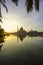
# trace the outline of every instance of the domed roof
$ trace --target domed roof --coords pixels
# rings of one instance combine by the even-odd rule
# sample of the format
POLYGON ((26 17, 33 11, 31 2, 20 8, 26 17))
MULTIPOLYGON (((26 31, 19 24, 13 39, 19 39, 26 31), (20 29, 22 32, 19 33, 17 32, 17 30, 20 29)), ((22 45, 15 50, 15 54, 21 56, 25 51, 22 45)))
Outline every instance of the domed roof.
POLYGON ((23 30, 22 26, 20 29, 21 30, 23 30))

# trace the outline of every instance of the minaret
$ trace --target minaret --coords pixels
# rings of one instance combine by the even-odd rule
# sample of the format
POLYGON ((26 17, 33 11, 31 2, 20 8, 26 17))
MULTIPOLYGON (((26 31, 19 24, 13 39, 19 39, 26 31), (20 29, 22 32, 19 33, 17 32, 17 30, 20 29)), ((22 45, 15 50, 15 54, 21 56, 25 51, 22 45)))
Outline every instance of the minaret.
MULTIPOLYGON (((19 39, 17 35, 17 44, 19 41, 19 39)), ((17 33, 18 31, 18 25, 17 27, 17 33)))
POLYGON ((17 27, 17 33, 18 31, 18 25, 17 27))

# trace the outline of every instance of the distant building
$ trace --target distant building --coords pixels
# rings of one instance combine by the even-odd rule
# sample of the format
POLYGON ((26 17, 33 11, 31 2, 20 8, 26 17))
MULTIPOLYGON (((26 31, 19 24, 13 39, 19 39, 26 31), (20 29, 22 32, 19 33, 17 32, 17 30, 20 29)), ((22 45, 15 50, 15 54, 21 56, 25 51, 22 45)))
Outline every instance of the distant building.
POLYGON ((22 26, 19 31, 18 29, 17 35, 20 37, 25 37, 27 33, 23 28, 22 26))
POLYGON ((21 26, 20 31, 23 31, 23 28, 21 26))

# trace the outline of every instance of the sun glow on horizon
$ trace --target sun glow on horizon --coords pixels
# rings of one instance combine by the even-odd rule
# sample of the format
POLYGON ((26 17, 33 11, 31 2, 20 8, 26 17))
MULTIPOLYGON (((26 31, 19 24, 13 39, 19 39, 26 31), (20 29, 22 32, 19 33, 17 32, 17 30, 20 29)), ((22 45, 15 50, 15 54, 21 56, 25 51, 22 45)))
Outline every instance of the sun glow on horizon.
POLYGON ((6 20, 8 21, 4 20, 3 21, 2 28, 4 28, 5 32, 13 32, 17 31, 17 27, 18 23, 11 20, 6 20))

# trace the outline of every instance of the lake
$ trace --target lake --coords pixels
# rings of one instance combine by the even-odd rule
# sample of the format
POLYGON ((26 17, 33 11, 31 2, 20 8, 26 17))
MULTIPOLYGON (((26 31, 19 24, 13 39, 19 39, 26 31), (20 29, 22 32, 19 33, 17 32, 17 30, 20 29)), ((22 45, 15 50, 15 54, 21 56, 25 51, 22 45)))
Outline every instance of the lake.
POLYGON ((21 64, 19 65, 23 64, 21 65, 26 64, 27 65, 27 63, 31 65, 35 63, 35 64, 40 63, 42 63, 43 61, 43 37, 32 37, 26 36, 25 38, 21 38, 23 39, 16 37, 18 36, 11 35, 9 36, 4 37, 6 38, 1 39, 0 44, 0 65, 4 65, 2 64, 6 65, 7 64, 8 65, 21 64), (2 41, 2 42, 1 43, 1 41, 2 41))

